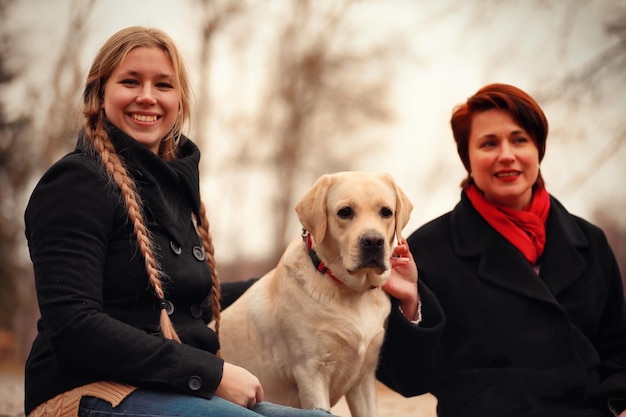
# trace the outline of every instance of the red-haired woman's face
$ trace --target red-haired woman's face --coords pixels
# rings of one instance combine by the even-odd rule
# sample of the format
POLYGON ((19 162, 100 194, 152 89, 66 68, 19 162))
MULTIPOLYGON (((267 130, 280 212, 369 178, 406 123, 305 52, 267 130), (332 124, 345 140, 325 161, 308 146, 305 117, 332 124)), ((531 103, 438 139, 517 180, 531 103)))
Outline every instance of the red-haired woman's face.
POLYGON ((517 123, 509 112, 501 109, 493 109, 475 114, 472 118, 471 130, 468 145, 471 174, 477 187, 484 193, 487 199, 497 204, 520 210, 530 202, 532 197, 532 188, 539 174, 539 160, 538 149, 528 132, 517 123))

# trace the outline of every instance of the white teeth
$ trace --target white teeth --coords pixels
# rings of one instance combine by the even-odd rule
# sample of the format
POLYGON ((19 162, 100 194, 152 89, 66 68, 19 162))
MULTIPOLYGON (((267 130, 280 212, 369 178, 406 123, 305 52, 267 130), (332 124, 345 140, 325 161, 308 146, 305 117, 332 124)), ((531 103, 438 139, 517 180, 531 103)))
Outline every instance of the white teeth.
POLYGON ((136 120, 138 121, 145 122, 153 122, 157 120, 157 116, 151 115, 153 116, 148 116, 136 114, 131 114, 131 117, 136 120))

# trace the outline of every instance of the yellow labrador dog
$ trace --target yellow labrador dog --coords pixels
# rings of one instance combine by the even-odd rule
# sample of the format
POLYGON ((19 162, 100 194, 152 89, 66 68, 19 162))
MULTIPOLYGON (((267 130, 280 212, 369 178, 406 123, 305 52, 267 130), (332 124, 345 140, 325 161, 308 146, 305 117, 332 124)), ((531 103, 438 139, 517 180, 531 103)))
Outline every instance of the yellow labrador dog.
POLYGON ((263 386, 266 400, 301 408, 320 408, 328 410, 345 395, 352 417, 378 417, 375 380, 375 371, 390 306, 389 298, 381 288, 390 275, 390 258, 402 230, 406 225, 413 207, 405 194, 388 174, 361 172, 342 172, 322 176, 296 205, 296 211, 303 228, 303 235, 289 245, 277 266, 254 284, 233 304, 223 311, 220 329, 221 351, 224 359, 249 370, 259 378, 263 386))

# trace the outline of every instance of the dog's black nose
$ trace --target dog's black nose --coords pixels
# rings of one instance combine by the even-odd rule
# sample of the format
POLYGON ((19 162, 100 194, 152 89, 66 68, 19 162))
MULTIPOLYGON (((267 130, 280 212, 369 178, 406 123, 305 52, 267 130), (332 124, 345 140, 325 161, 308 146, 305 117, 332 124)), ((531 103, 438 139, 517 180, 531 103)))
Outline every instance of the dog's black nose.
POLYGON ((377 251, 384 247, 384 238, 380 233, 369 232, 371 233, 366 233, 361 237, 360 241, 360 245, 363 250, 368 251, 377 251))

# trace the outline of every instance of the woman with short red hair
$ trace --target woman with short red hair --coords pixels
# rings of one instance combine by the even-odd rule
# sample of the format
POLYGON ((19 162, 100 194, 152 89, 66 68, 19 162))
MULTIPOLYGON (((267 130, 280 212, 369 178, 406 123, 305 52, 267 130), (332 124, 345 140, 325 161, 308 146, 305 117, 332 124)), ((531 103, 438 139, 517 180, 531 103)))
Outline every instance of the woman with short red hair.
POLYGON ((622 282, 615 258, 604 234, 599 228, 567 211, 558 200, 548 194, 539 168, 545 152, 548 123, 542 110, 531 96, 512 85, 492 84, 482 88, 453 111, 451 125, 459 156, 468 173, 462 184, 461 200, 452 211, 422 226, 408 238, 409 252, 400 244, 394 274, 385 287, 398 301, 399 308, 392 310, 378 375, 384 383, 406 396, 432 392, 438 399, 438 416, 524 416, 579 417, 626 416, 626 323, 622 282), (434 344, 433 368, 426 371, 420 357, 432 355, 434 344), (419 286, 416 272, 411 257, 419 270, 419 286))

